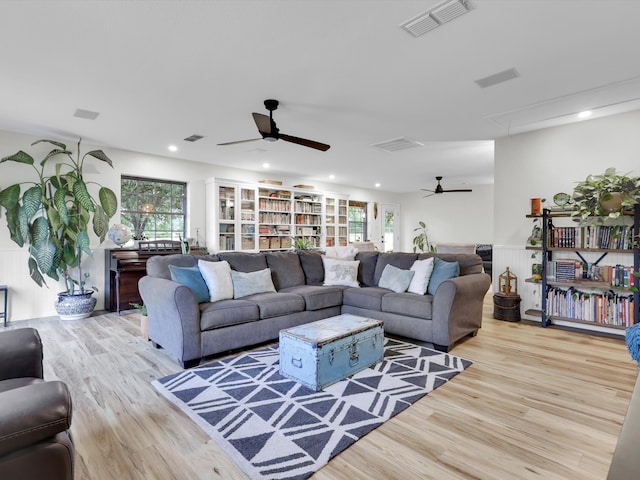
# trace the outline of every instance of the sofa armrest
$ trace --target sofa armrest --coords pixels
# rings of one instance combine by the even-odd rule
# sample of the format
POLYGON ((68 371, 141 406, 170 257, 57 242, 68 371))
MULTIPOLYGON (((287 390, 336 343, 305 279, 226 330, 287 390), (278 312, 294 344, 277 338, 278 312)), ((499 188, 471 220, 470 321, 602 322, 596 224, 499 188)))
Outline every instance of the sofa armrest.
POLYGON ((67 387, 62 381, 38 382, 37 383, 6 391, 0 393, 0 449, 0 456, 36 444, 70 428, 72 413, 72 401, 67 387))
POLYGON ((147 310, 149 325, 149 338, 161 346, 175 359, 183 366, 188 361, 201 358, 201 344, 200 311, 198 303, 192 291, 184 285, 158 277, 144 276, 139 281, 139 291, 147 310))
POLYGON ((32 328, 20 328, 20 329, 5 331, 0 334, 0 380, 15 378, 26 377, 43 378, 43 352, 41 339, 36 329, 32 328))
POLYGON ((433 337, 433 344, 448 347, 461 338, 481 328, 484 298, 491 282, 488 274, 478 273, 458 277, 444 281, 438 288, 434 296, 432 305, 433 337))

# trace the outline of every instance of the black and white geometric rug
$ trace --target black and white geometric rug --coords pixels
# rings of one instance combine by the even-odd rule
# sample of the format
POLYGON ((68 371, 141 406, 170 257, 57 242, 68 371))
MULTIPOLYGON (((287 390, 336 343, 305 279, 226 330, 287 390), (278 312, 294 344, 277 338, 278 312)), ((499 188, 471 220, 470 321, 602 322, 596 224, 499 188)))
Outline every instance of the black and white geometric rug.
POLYGON ((468 367, 472 362, 455 356, 401 341, 385 338, 384 361, 317 393, 278 374, 278 344, 227 358, 153 381, 155 388, 184 412, 215 440, 251 479, 280 479, 297 480, 306 479, 336 455, 368 433, 468 367))

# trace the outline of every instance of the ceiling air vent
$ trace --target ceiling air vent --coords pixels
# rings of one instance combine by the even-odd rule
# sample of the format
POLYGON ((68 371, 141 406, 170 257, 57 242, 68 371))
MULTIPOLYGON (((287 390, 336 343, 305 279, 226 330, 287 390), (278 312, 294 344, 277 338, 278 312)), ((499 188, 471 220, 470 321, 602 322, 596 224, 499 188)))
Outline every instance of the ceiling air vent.
POLYGON ((485 88, 517 78, 519 74, 515 68, 513 68, 473 81, 482 88, 485 88))
POLYGON ((439 26, 452 20, 468 12, 470 8, 466 0, 448 0, 426 12, 417 16, 399 26, 415 37, 420 36, 434 29, 439 26))
POLYGON ((185 138, 184 141, 193 142, 195 142, 204 138, 204 136, 196 134, 194 134, 190 136, 185 138))
POLYGON ((99 116, 99 112, 95 112, 87 110, 81 109, 76 109, 75 113, 73 115, 74 117, 92 120, 94 120, 99 116))
POLYGON ((399 138, 386 141, 371 145, 376 148, 378 148, 387 152, 393 152, 413 148, 423 147, 424 144, 411 139, 404 137, 399 138))

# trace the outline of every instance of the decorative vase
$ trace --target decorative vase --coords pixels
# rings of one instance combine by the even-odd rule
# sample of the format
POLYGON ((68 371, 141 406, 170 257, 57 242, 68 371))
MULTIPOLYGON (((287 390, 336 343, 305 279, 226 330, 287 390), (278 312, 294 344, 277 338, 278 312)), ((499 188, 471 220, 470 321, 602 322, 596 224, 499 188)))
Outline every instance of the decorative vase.
POLYGON ((622 211, 623 207, 622 208, 623 194, 620 192, 612 192, 604 195, 600 197, 600 205, 605 215, 610 215, 608 214, 622 211))
POLYGON ((58 298, 54 306, 61 320, 77 320, 89 317, 93 311, 97 302, 97 299, 93 297, 93 290, 88 290, 83 293, 79 293, 69 294, 65 292, 58 293, 58 298))

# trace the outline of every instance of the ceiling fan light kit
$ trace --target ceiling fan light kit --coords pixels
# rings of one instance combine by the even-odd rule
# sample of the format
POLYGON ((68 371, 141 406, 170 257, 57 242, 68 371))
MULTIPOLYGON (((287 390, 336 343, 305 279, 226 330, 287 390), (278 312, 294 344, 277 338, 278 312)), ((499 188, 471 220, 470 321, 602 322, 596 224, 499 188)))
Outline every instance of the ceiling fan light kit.
POLYGON ((262 138, 244 140, 228 142, 217 144, 223 146, 260 140, 264 140, 270 142, 281 140, 297 144, 322 151, 328 150, 330 145, 315 141, 289 135, 280 133, 273 118, 273 111, 277 109, 279 105, 279 101, 274 99, 266 99, 264 102, 265 107, 269 112, 269 116, 255 112, 252 114, 255 123, 262 138))

